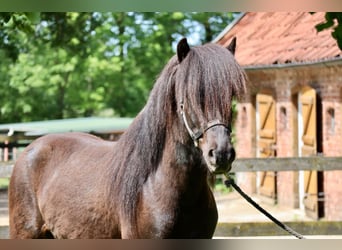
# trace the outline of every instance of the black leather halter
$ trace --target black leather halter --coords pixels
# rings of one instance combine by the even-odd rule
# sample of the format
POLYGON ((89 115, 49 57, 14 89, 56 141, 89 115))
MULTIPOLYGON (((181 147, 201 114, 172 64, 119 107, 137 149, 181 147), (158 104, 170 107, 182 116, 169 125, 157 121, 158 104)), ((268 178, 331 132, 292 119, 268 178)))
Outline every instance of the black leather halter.
POLYGON ((184 105, 182 102, 180 105, 181 110, 181 114, 186 128, 189 134, 193 141, 195 146, 198 147, 198 143, 200 138, 202 138, 205 133, 205 132, 214 127, 218 126, 222 126, 226 128, 230 133, 231 131, 231 130, 229 126, 217 119, 215 120, 209 121, 205 128, 198 129, 197 128, 195 132, 191 129, 187 120, 186 115, 184 111, 184 105))

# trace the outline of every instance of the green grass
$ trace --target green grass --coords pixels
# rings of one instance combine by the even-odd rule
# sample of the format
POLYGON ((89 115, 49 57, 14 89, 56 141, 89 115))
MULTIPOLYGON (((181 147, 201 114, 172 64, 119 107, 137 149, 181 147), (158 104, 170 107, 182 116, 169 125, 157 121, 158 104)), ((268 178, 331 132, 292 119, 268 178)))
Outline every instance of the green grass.
POLYGON ((0 178, 0 189, 7 189, 9 184, 9 178, 0 178))
POLYGON ((231 188, 227 188, 225 184, 221 183, 217 183, 214 188, 214 191, 224 194, 226 194, 232 191, 232 189, 231 188))
MULTIPOLYGON (((225 194, 229 193, 233 191, 232 187, 227 187, 224 182, 226 179, 226 177, 222 175, 217 175, 215 178, 215 182, 214 184, 213 191, 223 194, 225 194)), ((234 176, 231 177, 234 178, 234 176)))

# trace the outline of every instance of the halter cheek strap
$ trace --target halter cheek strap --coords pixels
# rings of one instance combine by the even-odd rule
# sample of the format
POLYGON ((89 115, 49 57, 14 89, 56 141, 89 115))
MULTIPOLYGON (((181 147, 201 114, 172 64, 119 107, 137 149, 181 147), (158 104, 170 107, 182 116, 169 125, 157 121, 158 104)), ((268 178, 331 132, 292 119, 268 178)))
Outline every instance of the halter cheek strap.
POLYGON ((180 105, 181 110, 181 114, 186 128, 188 132, 194 143, 195 147, 198 147, 198 143, 200 138, 203 137, 204 133, 210 129, 216 126, 223 126, 229 130, 229 132, 231 132, 230 128, 225 124, 217 120, 219 119, 208 122, 207 126, 203 129, 201 129, 195 132, 191 129, 187 120, 184 110, 184 105, 182 102, 180 105))

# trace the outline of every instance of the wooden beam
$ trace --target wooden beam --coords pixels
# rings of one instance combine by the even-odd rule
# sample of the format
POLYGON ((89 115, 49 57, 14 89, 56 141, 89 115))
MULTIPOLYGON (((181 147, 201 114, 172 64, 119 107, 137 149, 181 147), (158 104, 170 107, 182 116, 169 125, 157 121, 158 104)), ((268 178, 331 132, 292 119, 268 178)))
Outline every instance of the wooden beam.
POLYGON ((342 157, 330 157, 315 156, 311 157, 300 157, 278 158, 254 158, 236 159, 233 163, 231 172, 244 172, 267 171, 291 171, 310 170, 323 171, 338 170, 342 170, 342 157))

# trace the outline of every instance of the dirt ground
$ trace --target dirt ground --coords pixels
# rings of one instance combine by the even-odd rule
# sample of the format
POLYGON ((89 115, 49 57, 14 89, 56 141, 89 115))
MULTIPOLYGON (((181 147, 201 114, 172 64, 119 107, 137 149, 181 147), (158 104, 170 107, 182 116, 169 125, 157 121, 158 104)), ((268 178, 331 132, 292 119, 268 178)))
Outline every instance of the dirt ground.
MULTIPOLYGON (((236 191, 226 194, 215 193, 216 202, 219 214, 219 222, 269 222, 270 220, 264 215, 251 205, 238 193, 236 191)), ((281 221, 308 221, 313 220, 306 216, 304 210, 290 208, 277 205, 271 204, 263 199, 258 195, 251 195, 251 198, 276 218, 281 221)))

